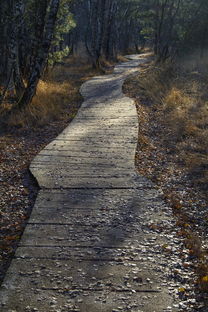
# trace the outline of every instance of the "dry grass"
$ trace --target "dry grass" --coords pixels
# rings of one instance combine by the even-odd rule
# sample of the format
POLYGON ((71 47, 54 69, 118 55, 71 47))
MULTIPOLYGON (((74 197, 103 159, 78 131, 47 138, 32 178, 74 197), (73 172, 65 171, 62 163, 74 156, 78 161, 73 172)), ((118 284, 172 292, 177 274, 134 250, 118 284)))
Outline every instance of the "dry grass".
POLYGON ((194 183, 199 183, 206 187, 208 182, 208 156, 207 152, 208 142, 208 96, 207 92, 208 76, 208 65, 207 72, 189 72, 185 66, 181 71, 169 64, 165 64, 162 68, 151 68, 143 74, 140 84, 140 88, 142 88, 145 95, 150 99, 156 110, 160 110, 163 116, 163 124, 167 132, 164 139, 171 151, 177 153, 179 158, 190 169, 190 174, 194 179, 194 183))
POLYGON ((25 111, 11 116, 8 123, 12 126, 18 126, 22 127, 26 126, 37 125, 39 126, 48 122, 49 120, 54 119, 61 113, 64 108, 66 100, 68 99, 67 90, 69 86, 69 83, 55 83, 40 81, 38 86, 37 93, 32 102, 26 109, 25 111))
MULTIPOLYGON (((67 60, 65 64, 56 66, 55 69, 47 74, 44 80, 40 80, 35 97, 33 99, 31 104, 22 112, 12 115, 9 120, 9 126, 27 127, 31 127, 44 125, 51 121, 62 118, 69 118, 70 121, 75 116, 82 101, 82 98, 79 92, 79 88, 84 81, 98 73, 89 65, 72 57, 67 60)), ((4 102, 4 108, 9 109, 12 105, 4 102)))
MULTIPOLYGON (((29 128, 43 126, 52 121, 62 118, 72 120, 76 114, 79 107, 82 102, 82 98, 79 92, 79 89, 82 83, 91 77, 99 74, 112 73, 115 63, 101 59, 101 67, 100 71, 92 68, 92 65, 85 60, 74 58, 76 57, 69 57, 63 65, 59 65, 45 75, 44 79, 39 82, 36 94, 33 99, 26 109, 22 112, 11 114, 8 121, 8 125, 12 127, 17 127, 21 128, 25 127, 29 128)), ((5 111, 9 111, 15 103, 14 95, 8 94, 6 100, 1 108, 0 115, 5 111)), ((118 56, 118 61, 126 61, 125 57, 121 56, 118 56)))

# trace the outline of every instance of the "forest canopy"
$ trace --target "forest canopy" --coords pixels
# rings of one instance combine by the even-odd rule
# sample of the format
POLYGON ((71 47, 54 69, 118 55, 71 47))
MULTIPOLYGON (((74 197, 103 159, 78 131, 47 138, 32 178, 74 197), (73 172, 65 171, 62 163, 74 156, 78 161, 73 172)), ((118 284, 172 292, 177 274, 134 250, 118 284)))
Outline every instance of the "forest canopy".
POLYGON ((157 56, 157 60, 162 62, 167 59, 171 59, 198 50, 200 58, 204 58, 208 43, 207 33, 208 29, 208 4, 207 0, 110 0, 1 0, 0 5, 0 104, 3 102, 8 92, 12 92, 15 98, 11 111, 23 110, 31 101, 36 92, 38 83, 48 68, 53 66, 71 53, 79 56, 88 58, 93 67, 99 68, 102 59, 116 61, 118 54, 122 54, 140 52, 145 47, 151 48, 157 56))

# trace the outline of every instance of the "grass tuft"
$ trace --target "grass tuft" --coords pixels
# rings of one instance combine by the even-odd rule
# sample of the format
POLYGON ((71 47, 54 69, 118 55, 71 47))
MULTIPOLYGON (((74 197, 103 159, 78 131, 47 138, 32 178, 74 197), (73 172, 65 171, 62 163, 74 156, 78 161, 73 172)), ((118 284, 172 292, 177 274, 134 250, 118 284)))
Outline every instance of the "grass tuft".
POLYGON ((163 117, 162 122, 166 133, 164 137, 165 142, 172 151, 178 154, 179 159, 190 169, 190 175, 193 179, 195 183, 201 183, 205 186, 208 182, 208 156, 207 152, 208 140, 208 96, 207 92, 208 76, 208 65, 207 71, 197 75, 192 72, 188 72, 187 69, 180 70, 172 64, 165 64, 159 68, 151 68, 145 72, 139 81, 139 86, 145 96, 149 98, 155 110, 160 110, 163 117))
MULTIPOLYGON (((40 80, 38 86, 36 94, 31 102, 23 112, 16 113, 11 115, 8 122, 9 126, 16 127, 34 127, 43 126, 52 121, 62 118, 68 118, 70 121, 76 114, 77 110, 81 104, 82 98, 79 92, 79 88, 83 82, 93 76, 98 74, 97 70, 93 70, 91 66, 83 61, 80 61, 73 57, 71 57, 62 65, 58 65, 52 70, 51 70, 45 75, 44 80, 40 80)), ((14 98, 13 101, 5 101, 3 109, 9 111, 14 103, 14 98)))

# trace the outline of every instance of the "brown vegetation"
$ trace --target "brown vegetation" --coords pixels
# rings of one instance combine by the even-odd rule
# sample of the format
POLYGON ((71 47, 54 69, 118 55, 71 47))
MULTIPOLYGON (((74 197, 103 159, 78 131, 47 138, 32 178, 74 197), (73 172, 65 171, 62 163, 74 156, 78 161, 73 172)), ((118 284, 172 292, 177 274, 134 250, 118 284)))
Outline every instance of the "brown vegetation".
MULTIPOLYGON (((208 174, 208 156, 207 152, 208 142, 208 96, 207 92, 208 76, 206 71, 188 71, 185 66, 179 69, 171 64, 167 64, 162 67, 150 67, 137 78, 131 81, 132 86, 127 87, 132 96, 139 97, 141 104, 147 104, 145 107, 147 112, 154 111, 154 116, 159 122, 164 131, 154 134, 160 137, 161 141, 167 149, 167 152, 177 154, 178 162, 187 168, 189 174, 189 178, 202 189, 207 190, 208 174)), ((140 138, 148 144, 146 135, 140 138)))
MULTIPOLYGON (((15 112, 15 114, 11 115, 8 121, 9 126, 27 127, 45 125, 53 120, 60 119, 60 116, 69 120, 75 116, 80 104, 82 101, 82 97, 80 96, 79 89, 80 84, 84 82, 88 78, 98 73, 90 67, 86 62, 78 60, 72 57, 68 59, 64 65, 58 65, 46 75, 45 79, 39 82, 36 94, 32 101, 24 111, 15 112)), ((3 103, 3 109, 10 109, 11 106, 8 101, 3 103)))

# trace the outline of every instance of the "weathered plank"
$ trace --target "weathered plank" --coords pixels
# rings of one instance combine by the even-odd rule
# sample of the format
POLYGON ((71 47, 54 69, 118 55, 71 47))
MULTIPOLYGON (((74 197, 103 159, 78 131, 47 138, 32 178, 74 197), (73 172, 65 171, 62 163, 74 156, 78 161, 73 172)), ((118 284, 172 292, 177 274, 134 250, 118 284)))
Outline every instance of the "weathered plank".
MULTIPOLYGON (((148 180, 136 174, 134 166, 135 153, 138 134, 138 121, 134 102, 122 94, 122 85, 126 77, 132 73, 138 71, 138 65, 145 61, 145 58, 132 56, 132 61, 116 66, 114 75, 95 77, 82 86, 81 92, 85 100, 77 116, 70 125, 33 160, 30 168, 42 189, 39 193, 30 219, 0 291, 0 311, 5 312, 112 312, 124 311, 139 312, 160 312, 172 305, 174 299, 164 283, 164 269, 167 261, 160 254, 160 247, 168 242, 167 236, 147 229, 153 219, 163 223, 171 218, 159 193, 148 180)), ((170 311, 178 311, 173 307, 170 311)))

